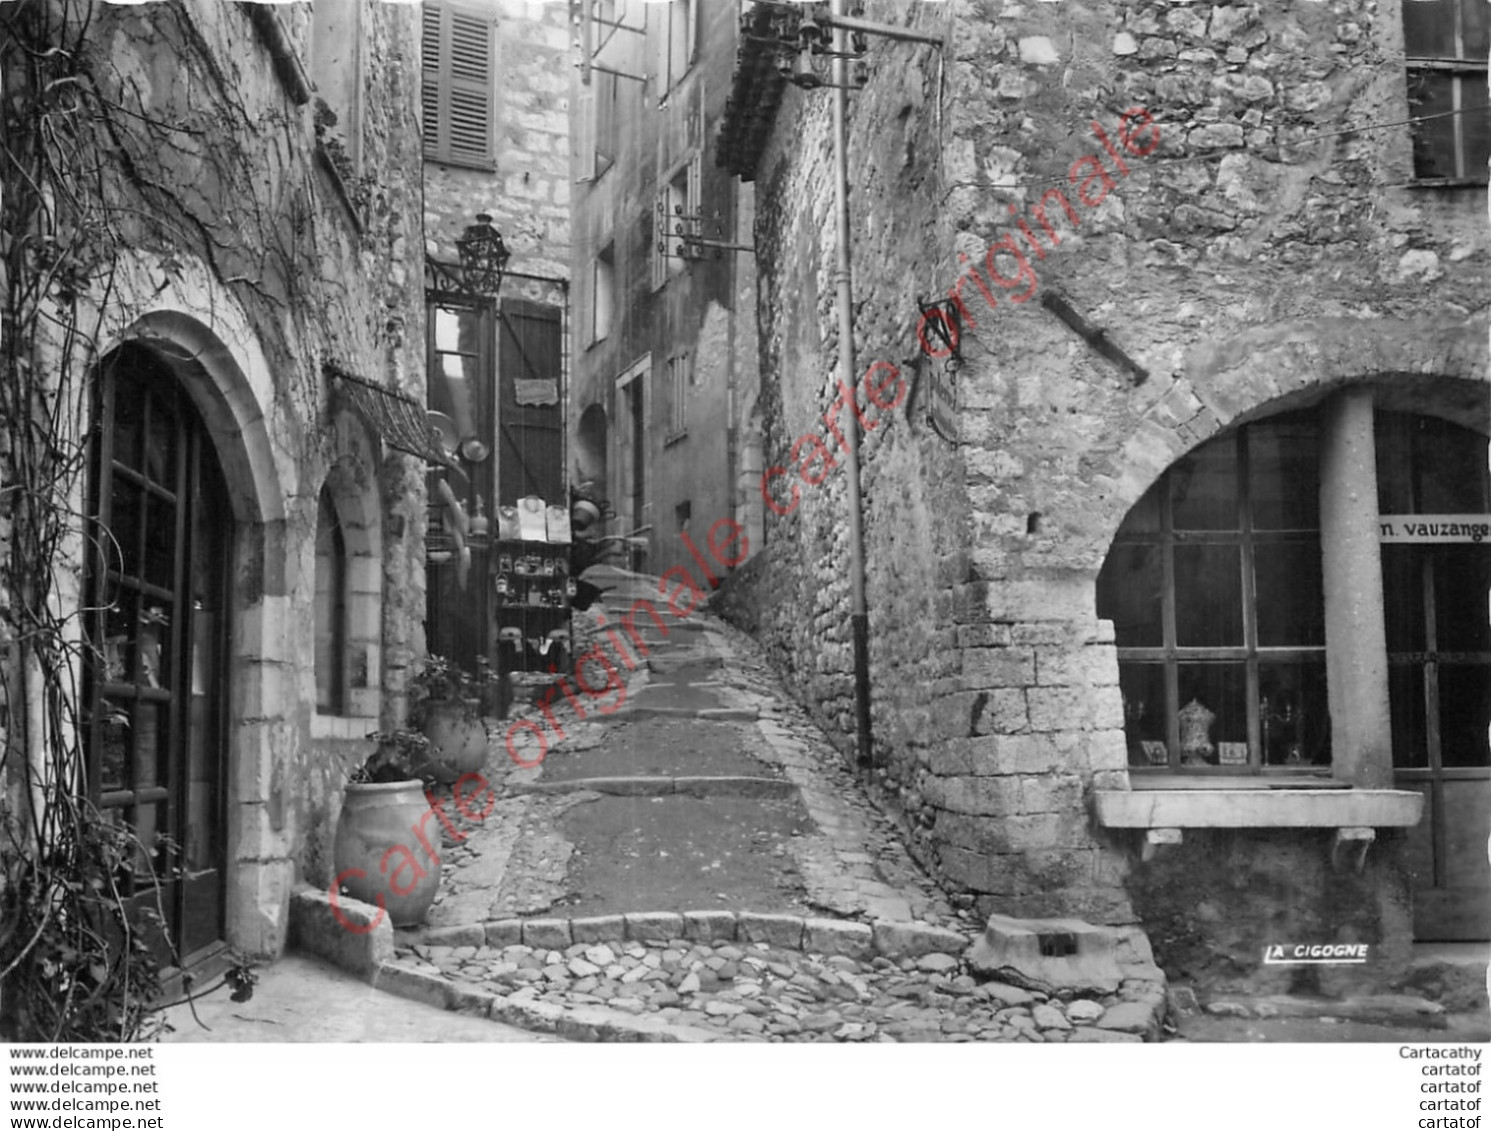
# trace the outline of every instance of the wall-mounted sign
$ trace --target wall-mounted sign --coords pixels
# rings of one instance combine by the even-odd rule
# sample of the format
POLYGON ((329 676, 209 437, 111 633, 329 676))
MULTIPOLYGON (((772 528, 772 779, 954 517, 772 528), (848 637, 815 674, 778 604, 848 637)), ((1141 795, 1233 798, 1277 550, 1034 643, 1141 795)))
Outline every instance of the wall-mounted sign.
POLYGON ((957 443, 959 439, 957 401, 957 389, 956 370, 949 371, 947 366, 930 365, 930 391, 928 399, 928 418, 935 430, 948 442, 957 443))
POLYGON ((1491 515, 1479 514, 1454 515, 1379 515, 1379 541, 1384 544, 1455 543, 1481 543, 1491 537, 1491 515))
POLYGON ((557 404, 559 399, 557 379, 529 379, 519 378, 514 381, 515 400, 519 406, 537 406, 557 404))

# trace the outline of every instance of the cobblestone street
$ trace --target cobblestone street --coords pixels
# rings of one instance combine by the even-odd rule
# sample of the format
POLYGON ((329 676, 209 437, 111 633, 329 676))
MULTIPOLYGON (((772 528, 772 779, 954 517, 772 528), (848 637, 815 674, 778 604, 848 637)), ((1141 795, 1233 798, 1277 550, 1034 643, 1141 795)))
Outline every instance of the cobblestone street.
MULTIPOLYGON (((964 954, 984 925, 954 905, 909 857, 896 829, 870 802, 839 754, 779 685, 751 641, 701 611, 666 628, 639 617, 638 665, 614 714, 602 715, 584 697, 552 699, 551 744, 540 765, 518 769, 503 740, 521 718, 544 721, 541 707, 495 724, 487 773, 498 798, 485 822, 463 822, 460 842, 447 835, 442 893, 426 928, 396 932, 398 974, 385 983, 437 1003, 583 1039, 826 1041, 1135 1041, 1159 1039, 1164 997, 1162 976, 1152 965, 1107 993, 1055 994, 976 976, 964 954)), ((603 573, 610 610, 658 593, 653 579, 611 571, 603 573)), ((587 626, 592 640, 618 615, 596 610, 587 626)))

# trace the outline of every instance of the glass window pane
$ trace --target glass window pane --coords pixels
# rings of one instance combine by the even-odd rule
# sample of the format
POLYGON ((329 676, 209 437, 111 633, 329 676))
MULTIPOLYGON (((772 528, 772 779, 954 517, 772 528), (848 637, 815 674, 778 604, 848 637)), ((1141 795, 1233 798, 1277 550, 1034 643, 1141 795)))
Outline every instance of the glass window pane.
POLYGON ((1388 544, 1381 547, 1387 646, 1389 652, 1420 652, 1426 648, 1425 609, 1423 594, 1422 568, 1425 547, 1403 544, 1388 544))
POLYGON ((172 491, 176 490, 176 451, 178 444, 178 430, 176 418, 170 402, 160 395, 152 395, 149 402, 150 427, 146 447, 144 473, 154 482, 172 491))
POLYGON ((1176 643, 1182 647, 1242 646, 1243 642, 1240 549, 1235 545, 1207 544, 1181 544, 1174 547, 1176 643))
POLYGON ((1487 439, 1442 419, 1421 416, 1413 418, 1413 456, 1417 505, 1416 514, 1480 513, 1487 508, 1487 439))
POLYGON ((1404 0, 1403 9, 1406 54, 1412 57, 1454 57, 1456 53, 1456 9, 1462 0, 1404 0))
POLYGON ((101 756, 99 761, 101 790, 107 792, 129 788, 131 728, 130 715, 124 703, 102 698, 99 703, 100 717, 101 756))
POLYGON ((1113 620, 1118 647, 1157 647, 1163 645, 1162 622, 1162 547, 1156 543, 1119 543, 1112 548, 1099 576, 1097 587, 1097 616, 1113 620))
POLYGON ((1246 665, 1241 662, 1196 662, 1178 664, 1180 740, 1180 760, 1182 765, 1220 765, 1221 744, 1247 744, 1246 665))
POLYGON ((146 496, 144 581, 164 589, 175 589, 177 582, 176 527, 177 511, 174 505, 157 496, 146 496))
POLYGON ((1431 551, 1434 573, 1434 587, 1438 650, 1442 652, 1474 652, 1491 651, 1491 624, 1487 624, 1488 593, 1491 589, 1491 545, 1435 546, 1431 551))
POLYGON ((1120 662, 1120 685, 1123 701, 1129 765, 1134 766, 1164 766, 1168 761, 1166 746, 1166 715, 1164 685, 1164 665, 1159 663, 1120 662))
POLYGON ((1401 768, 1425 768, 1428 764, 1423 677, 1423 666, 1418 663, 1389 664, 1390 709, 1394 766, 1401 768))
MULTIPOLYGON (((1486 75, 1480 74, 1459 79, 1462 109, 1467 110, 1460 117, 1464 155, 1464 176, 1483 181, 1487 179, 1488 171, 1487 161, 1491 151, 1491 111, 1488 107, 1488 93, 1486 75)), ((1487 6, 1478 3, 1471 5, 1485 11, 1487 6)), ((1486 51, 1482 48, 1479 58, 1486 58, 1486 51)))
POLYGON ((1237 478, 1236 437, 1229 436, 1206 444, 1181 460, 1167 473, 1172 491, 1173 525, 1176 530, 1237 530, 1237 478))
POLYGON ((121 476, 112 477, 110 493, 110 529, 102 533, 104 559, 110 568, 117 568, 125 576, 138 578, 140 569, 139 536, 144 504, 141 490, 121 476))
POLYGON ((1254 565, 1258 643, 1262 647, 1324 645, 1321 553, 1318 541, 1258 542, 1254 548, 1254 565))
POLYGON ((1442 764, 1451 767, 1475 767, 1491 765, 1491 752, 1488 748, 1488 726, 1491 722, 1491 664, 1440 664, 1438 671, 1441 753, 1442 764))
POLYGON ((1301 662, 1259 662, 1259 700, 1260 734, 1264 764, 1271 766, 1298 766, 1327 765, 1331 762, 1329 709, 1326 685, 1325 663, 1323 659, 1301 662))
POLYGON ((1252 426, 1248 431, 1250 474, 1250 498, 1253 528, 1258 530, 1319 529, 1319 498, 1316 424, 1312 418, 1277 421, 1252 426))
POLYGON ((1158 534, 1161 528, 1160 501, 1167 482, 1163 478, 1147 491, 1128 513, 1118 531, 1119 537, 1144 534, 1158 534))
POLYGON ((1434 71, 1408 71, 1409 108, 1411 116, 1429 118, 1412 126, 1415 175, 1425 179, 1457 177, 1455 154, 1456 144, 1456 129, 1454 117, 1448 116, 1453 109, 1453 93, 1454 79, 1449 73, 1434 71))
POLYGON ((1483 62, 1491 51, 1491 8, 1482 0, 1461 0, 1461 44, 1463 56, 1483 62))

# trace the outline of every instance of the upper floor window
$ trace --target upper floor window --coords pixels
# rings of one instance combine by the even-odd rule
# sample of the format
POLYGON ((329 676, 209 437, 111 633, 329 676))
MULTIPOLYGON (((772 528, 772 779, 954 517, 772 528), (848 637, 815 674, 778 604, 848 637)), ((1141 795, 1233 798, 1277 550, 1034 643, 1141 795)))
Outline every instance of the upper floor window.
POLYGON ((489 170, 495 168, 494 114, 495 50, 493 21, 486 14, 435 0, 423 2, 422 54, 424 147, 426 159, 489 170))
POLYGON ((1419 181, 1486 183, 1491 155, 1491 110, 1488 106, 1487 77, 1488 50, 1491 46, 1491 12, 1485 0, 1402 0, 1409 103, 1412 116, 1425 119, 1413 127, 1414 174, 1419 181))
POLYGON ((663 100, 695 61, 697 49, 698 0, 669 0, 666 4, 656 5, 659 15, 658 34, 654 40, 655 60, 653 71, 658 77, 658 97, 663 100))
POLYGON ((591 321, 589 345, 601 341, 608 337, 611 331, 615 307, 615 243, 609 243, 597 256, 593 264, 591 321))
POLYGON ((697 234, 700 199, 701 161, 697 155, 683 165, 678 167, 659 190, 655 202, 655 232, 652 283, 654 289, 662 286, 669 278, 682 272, 690 249, 689 237, 697 234))
POLYGON ((693 370, 691 354, 681 353, 668 359, 668 382, 670 401, 668 440, 679 438, 688 432, 688 395, 693 382, 693 370))

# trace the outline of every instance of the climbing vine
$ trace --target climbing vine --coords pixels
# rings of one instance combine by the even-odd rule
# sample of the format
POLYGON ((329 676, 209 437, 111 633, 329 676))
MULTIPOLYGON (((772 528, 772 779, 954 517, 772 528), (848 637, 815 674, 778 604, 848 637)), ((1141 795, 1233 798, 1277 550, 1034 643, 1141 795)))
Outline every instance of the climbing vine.
MULTIPOLYGON (((28 1040, 140 1040, 161 1032, 163 970, 181 964, 164 909, 166 884, 179 877, 169 843, 142 844, 127 822, 112 821, 92 802, 83 742, 89 725, 83 682, 96 659, 82 563, 117 557, 117 546, 87 515, 91 396, 102 343, 137 315, 122 296, 142 294, 140 279, 122 274, 152 260, 160 264, 159 295, 188 261, 201 264, 258 324, 281 327, 260 337, 272 363, 296 373, 289 341, 310 315, 306 289, 314 284, 321 304, 336 285, 323 277, 308 170, 284 157, 265 185, 264 153, 277 153, 272 132, 294 120, 250 112, 191 12, 179 3, 149 5, 149 13, 114 11, 91 0, 35 0, 0 11, 0 63, 4 64, 0 129, 0 561, 0 1038, 28 1040), (110 51, 123 36, 140 50, 110 51)), ((297 402, 299 419, 315 419, 315 392, 286 381, 276 393, 297 402)), ((226 978, 238 1001, 251 992, 253 976, 238 962, 226 978)))

